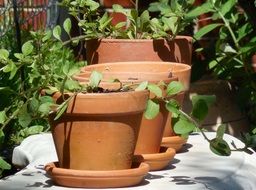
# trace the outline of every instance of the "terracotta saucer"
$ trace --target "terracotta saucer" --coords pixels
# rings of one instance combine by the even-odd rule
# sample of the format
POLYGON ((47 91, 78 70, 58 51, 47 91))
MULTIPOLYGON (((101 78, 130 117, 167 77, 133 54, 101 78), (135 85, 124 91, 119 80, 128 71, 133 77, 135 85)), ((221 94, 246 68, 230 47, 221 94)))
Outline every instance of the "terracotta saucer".
POLYGON ((150 171, 155 171, 165 169, 163 168, 167 167, 171 160, 173 160, 174 156, 175 156, 176 152, 173 148, 161 147, 160 149, 160 153, 151 154, 147 154, 135 155, 134 158, 134 162, 144 162, 148 164, 150 168, 150 171))
POLYGON ((47 173, 57 185, 69 187, 92 188, 103 188, 120 187, 124 187, 136 185, 140 183, 147 174, 149 170, 149 165, 146 163, 134 163, 132 169, 119 170, 103 171, 81 170, 66 169, 62 168, 58 168, 58 162, 54 162, 46 165, 45 169, 47 173))
POLYGON ((183 138, 179 136, 172 136, 168 137, 163 137, 162 140, 161 146, 166 147, 174 148, 177 151, 175 152, 179 152, 184 144, 187 142, 187 139, 183 138))

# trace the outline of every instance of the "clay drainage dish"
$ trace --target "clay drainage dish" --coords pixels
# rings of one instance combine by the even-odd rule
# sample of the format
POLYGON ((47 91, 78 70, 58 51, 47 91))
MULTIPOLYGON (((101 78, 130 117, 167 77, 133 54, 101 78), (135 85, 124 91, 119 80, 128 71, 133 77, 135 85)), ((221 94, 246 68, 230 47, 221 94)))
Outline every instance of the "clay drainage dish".
POLYGON ((134 157, 134 162, 139 162, 137 163, 143 162, 147 163, 149 165, 150 169, 150 171, 154 171, 161 170, 168 166, 169 164, 173 159, 176 153, 175 149, 171 148, 163 147, 161 147, 159 153, 150 154, 146 154, 136 155, 134 157))
POLYGON ((179 152, 184 144, 187 142, 187 139, 185 138, 183 138, 177 135, 175 136, 163 137, 162 140, 161 146, 166 147, 172 148, 176 150, 176 152, 179 152))
POLYGON ((149 165, 146 163, 134 163, 131 169, 118 170, 100 171, 82 170, 66 169, 58 167, 58 162, 53 162, 46 165, 45 169, 47 173, 57 185, 69 187, 92 188, 109 188, 124 187, 136 185, 142 181, 149 171, 149 165))

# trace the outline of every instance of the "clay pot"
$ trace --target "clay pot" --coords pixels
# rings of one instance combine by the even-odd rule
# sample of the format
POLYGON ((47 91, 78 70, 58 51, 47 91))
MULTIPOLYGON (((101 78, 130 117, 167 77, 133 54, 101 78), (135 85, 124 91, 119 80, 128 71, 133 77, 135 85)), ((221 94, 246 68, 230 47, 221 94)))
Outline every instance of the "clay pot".
POLYGON ((58 185, 70 187, 87 188, 115 188, 120 187, 133 186, 139 184, 147 174, 149 170, 149 165, 145 163, 140 163, 136 165, 130 169, 121 170, 101 171, 79 170, 66 169, 58 167, 58 163, 50 163, 45 166, 45 170, 46 170, 48 175, 52 178, 54 182, 58 185))
POLYGON ((118 4, 126 8, 134 8, 135 4, 135 0, 99 0, 101 5, 105 7, 106 8, 112 8, 113 3, 114 4, 118 4))
POLYGON ((86 42, 86 55, 88 64, 92 64, 112 62, 133 61, 165 61, 183 63, 191 65, 192 43, 192 38, 188 36, 178 36, 172 41, 167 41, 164 39, 151 40, 143 39, 102 39, 98 39, 90 40, 86 42))
MULTIPOLYGON (((132 158, 135 147, 142 118, 146 105, 149 94, 148 91, 129 91, 131 92, 109 93, 99 93, 77 94, 69 103, 66 113, 63 114, 60 119, 53 121, 54 114, 50 116, 50 120, 54 142, 55 144, 60 166, 61 168, 83 170, 110 170, 131 169, 132 158)), ((58 103, 61 97, 57 98, 58 103)))
MULTIPOLYGON (((74 77, 80 81, 88 81, 88 76, 89 78, 91 72, 95 70, 103 73, 104 78, 103 81, 107 81, 112 78, 117 78, 123 83, 139 83, 143 81, 148 81, 156 84, 163 80, 166 84, 173 80, 177 80, 177 78, 170 78, 172 75, 172 73, 179 73, 184 84, 185 82, 187 87, 189 83, 189 76, 187 80, 184 74, 185 70, 184 68, 190 68, 190 66, 183 64, 174 63, 156 62, 120 62, 116 63, 108 63, 92 65, 84 67, 81 74, 74 77)), ((167 125, 166 123, 169 116, 169 112, 165 108, 165 103, 160 100, 160 112, 157 117, 151 120, 148 120, 144 117, 142 121, 138 139, 135 150, 135 154, 144 154, 159 153, 161 143, 165 126, 167 125)), ((165 91, 165 89, 162 90, 165 91)))

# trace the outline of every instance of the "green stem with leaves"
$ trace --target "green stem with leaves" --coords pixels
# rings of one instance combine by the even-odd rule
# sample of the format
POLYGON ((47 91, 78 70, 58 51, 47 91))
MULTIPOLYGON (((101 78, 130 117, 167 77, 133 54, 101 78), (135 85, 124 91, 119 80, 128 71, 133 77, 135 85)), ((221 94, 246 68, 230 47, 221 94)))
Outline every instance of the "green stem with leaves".
POLYGON ((191 122, 199 129, 201 133, 208 142, 210 142, 210 141, 204 132, 201 128, 200 124, 191 117, 186 113, 184 111, 180 110, 178 111, 184 116, 191 122))

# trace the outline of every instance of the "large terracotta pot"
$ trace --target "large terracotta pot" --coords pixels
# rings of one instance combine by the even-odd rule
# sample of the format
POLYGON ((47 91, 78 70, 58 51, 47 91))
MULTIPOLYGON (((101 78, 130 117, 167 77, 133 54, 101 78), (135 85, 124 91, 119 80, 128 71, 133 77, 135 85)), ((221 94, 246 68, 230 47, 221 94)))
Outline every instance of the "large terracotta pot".
POLYGON ((86 41, 86 55, 88 64, 92 64, 112 62, 133 61, 165 61, 183 63, 191 65, 192 43, 192 38, 188 36, 178 36, 172 41, 167 41, 164 39, 151 40, 143 39, 134 39, 136 40, 128 39, 105 39, 97 40, 97 39, 86 41))
MULTIPOLYGON (((119 62, 117 63, 109 63, 99 64, 87 66, 82 69, 82 73, 74 77, 80 81, 88 81, 88 78, 91 72, 95 70, 103 73, 103 81, 107 81, 112 78, 117 78, 123 83, 139 83, 143 81, 148 81, 156 84, 163 80, 167 84, 173 80, 177 80, 177 78, 171 78, 174 74, 172 73, 182 73, 181 77, 180 77, 183 82, 189 84, 189 76, 187 82, 182 69, 186 68, 190 68, 190 66, 183 64, 174 63, 156 62, 119 62)), ((160 112, 155 119, 150 120, 143 118, 135 151, 135 154, 144 154, 157 153, 159 152, 164 130, 167 120, 169 117, 169 112, 165 108, 164 102, 160 101, 160 112)), ((163 88, 163 92, 165 92, 165 88, 163 88)))
MULTIPOLYGON (((54 115, 50 116, 50 121, 52 128, 53 139, 55 144, 60 166, 62 168, 85 170, 112 170, 127 169, 131 168, 132 158, 134 151, 142 118, 146 105, 149 93, 146 91, 111 93, 97 93, 79 94, 74 97, 69 104, 66 113, 63 114, 61 118, 55 121, 53 119, 54 115)), ((59 97, 57 101, 61 98, 59 97)))

